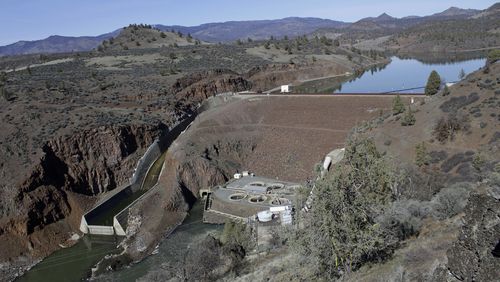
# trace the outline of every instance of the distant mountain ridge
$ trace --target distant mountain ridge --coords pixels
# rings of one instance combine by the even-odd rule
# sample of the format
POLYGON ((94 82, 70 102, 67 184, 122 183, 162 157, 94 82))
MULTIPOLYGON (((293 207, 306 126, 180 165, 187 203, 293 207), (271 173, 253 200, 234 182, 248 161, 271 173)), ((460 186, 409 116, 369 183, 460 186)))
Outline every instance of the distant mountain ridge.
POLYGON ((0 46, 0 56, 40 53, 57 53, 87 51, 97 47, 101 42, 119 34, 121 29, 112 32, 96 36, 82 36, 78 37, 54 35, 44 39, 31 41, 19 41, 15 43, 3 46, 0 46))
POLYGON ((471 16, 475 14, 480 12, 482 10, 470 9, 463 9, 456 7, 451 7, 446 10, 442 12, 433 14, 432 16, 438 17, 447 16, 447 17, 452 16, 458 16, 462 15, 467 16, 471 16))
POLYGON ((282 19, 272 20, 240 21, 232 21, 217 23, 210 23, 197 26, 188 27, 184 26, 175 26, 156 25, 155 27, 165 31, 173 30, 191 34, 193 37, 210 42, 226 42, 249 38, 258 40, 270 38, 270 36, 279 37, 287 36, 294 37, 312 32, 320 28, 339 28, 349 25, 345 22, 316 18, 309 18, 290 17, 282 19))
MULTIPOLYGON (((459 19, 477 16, 498 8, 498 3, 485 10, 463 9, 452 7, 442 12, 427 16, 411 16, 400 18, 396 18, 384 13, 376 17, 365 18, 353 23, 310 17, 291 17, 273 20, 233 21, 214 23, 208 23, 196 26, 163 25, 159 24, 152 26, 164 31, 174 30, 185 34, 190 34, 195 38, 209 42, 227 42, 250 38, 257 40, 273 37, 281 37, 285 36, 294 37, 306 34, 310 34, 318 30, 332 30, 336 32, 374 32, 378 35, 384 35, 428 21, 447 19, 459 19)), ((39 53, 56 53, 78 51, 88 51, 97 47, 103 40, 107 40, 118 35, 122 28, 112 32, 96 36, 71 37, 67 36, 51 36, 45 39, 32 41, 21 41, 4 46, 0 46, 0 56, 39 53)))

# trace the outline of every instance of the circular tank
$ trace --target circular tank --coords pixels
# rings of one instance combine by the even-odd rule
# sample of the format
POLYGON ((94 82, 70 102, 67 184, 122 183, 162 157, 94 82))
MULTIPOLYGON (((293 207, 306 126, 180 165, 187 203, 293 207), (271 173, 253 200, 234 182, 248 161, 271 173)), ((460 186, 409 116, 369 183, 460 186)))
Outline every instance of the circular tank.
POLYGON ((238 201, 244 199, 246 196, 246 194, 240 193, 236 193, 229 196, 230 201, 231 200, 234 201, 238 201))
POLYGON ((271 204, 277 206, 285 205, 289 205, 291 203, 289 199, 285 198, 275 198, 271 200, 271 204))
POLYGON ((266 201, 267 199, 267 197, 263 195, 257 195, 249 197, 248 201, 251 203, 261 203, 266 201))

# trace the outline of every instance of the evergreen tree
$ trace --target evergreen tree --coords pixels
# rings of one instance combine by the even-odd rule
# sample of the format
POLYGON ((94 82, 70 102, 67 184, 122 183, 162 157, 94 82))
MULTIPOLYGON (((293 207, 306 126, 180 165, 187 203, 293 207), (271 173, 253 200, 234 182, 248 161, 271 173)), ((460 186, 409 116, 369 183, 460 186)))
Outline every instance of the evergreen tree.
POLYGON ((461 69, 459 73, 459 79, 463 79, 466 75, 465 71, 463 70, 465 69, 461 69))
POLYGON ((426 146, 424 142, 421 143, 416 145, 415 149, 416 153, 415 162, 417 166, 421 167, 430 163, 430 157, 427 151, 427 150, 426 146))
POLYGON ((408 106, 408 109, 401 122, 401 125, 404 126, 411 126, 415 124, 416 120, 415 116, 413 114, 410 106, 408 106))
POLYGON ((301 214, 304 224, 304 228, 299 228, 291 240, 292 246, 302 255, 313 261, 312 270, 314 274, 323 277, 326 282, 339 277, 343 273, 348 273, 358 268, 364 263, 377 260, 385 255, 386 251, 390 250, 393 242, 375 220, 378 214, 383 212, 393 198, 393 188, 397 186, 399 174, 389 166, 384 157, 376 148, 375 143, 370 139, 354 138, 348 141, 343 162, 338 164, 332 172, 324 178, 316 181, 312 205, 310 212, 301 214))
POLYGON ((441 81, 441 79, 438 73, 434 70, 430 73, 425 89, 425 95, 431 96, 429 95, 434 95, 439 92, 441 81))
POLYGON ((404 112, 405 111, 405 107, 401 98, 400 95, 397 95, 393 100, 393 108, 392 106, 393 115, 397 115, 404 112))

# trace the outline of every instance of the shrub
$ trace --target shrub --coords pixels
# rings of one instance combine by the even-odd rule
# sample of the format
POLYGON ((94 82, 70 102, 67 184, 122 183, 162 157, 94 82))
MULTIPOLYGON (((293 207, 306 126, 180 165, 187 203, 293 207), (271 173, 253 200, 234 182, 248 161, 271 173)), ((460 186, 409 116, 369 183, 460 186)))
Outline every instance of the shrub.
POLYGON ((245 224, 237 222, 229 221, 229 220, 225 222, 223 231, 221 237, 221 241, 223 244, 238 245, 242 246, 247 251, 254 247, 255 243, 251 235, 251 231, 249 227, 245 224))
POLYGON ((494 63, 499 60, 500 60, 500 49, 495 49, 488 52, 487 61, 487 65, 494 63))
POLYGON ((457 153, 450 158, 443 162, 443 163, 441 166, 441 170, 445 172, 449 172, 450 171, 459 164, 464 162, 468 162, 472 160, 471 156, 468 156, 464 153, 457 153))
POLYGON ((436 211, 436 215, 439 219, 443 219, 451 217, 461 212, 466 205, 468 199, 469 193, 472 189, 472 184, 466 182, 462 183, 458 183, 454 184, 450 187, 444 188, 433 198, 432 202, 434 205, 434 210, 436 211))
POLYGON ((422 219, 432 213, 432 206, 427 201, 421 202, 414 200, 404 200, 402 201, 397 201, 393 202, 390 208, 389 208, 382 214, 376 218, 376 222, 380 224, 382 229, 390 236, 399 240, 404 240, 419 233, 422 223, 422 219))
POLYGON ((485 161, 483 157, 479 154, 476 154, 473 159, 472 161, 472 165, 475 170, 479 173, 483 170, 483 166, 485 165, 485 161))
POLYGON ((430 152, 429 157, 430 155, 430 163, 432 163, 434 164, 446 159, 448 156, 447 152, 442 150, 440 151, 434 151, 430 152))
POLYGON ((433 135, 436 139, 442 143, 444 143, 448 140, 453 140, 455 136, 456 132, 463 130, 468 130, 470 126, 469 124, 469 120, 467 116, 462 114, 463 115, 451 114, 447 118, 441 117, 436 124, 433 130, 433 135))
POLYGON ((452 113, 457 111, 461 108, 473 103, 479 100, 479 96, 475 91, 467 96, 452 97, 452 98, 444 102, 444 103, 440 105, 440 109, 444 112, 452 112, 452 113))

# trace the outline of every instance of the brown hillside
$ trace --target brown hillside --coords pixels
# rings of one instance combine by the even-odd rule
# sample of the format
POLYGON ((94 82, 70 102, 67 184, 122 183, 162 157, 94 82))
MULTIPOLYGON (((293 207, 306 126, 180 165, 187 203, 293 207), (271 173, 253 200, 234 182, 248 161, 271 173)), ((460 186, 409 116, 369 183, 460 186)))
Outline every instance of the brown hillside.
POLYGON ((103 51, 112 50, 116 51, 120 50, 137 49, 158 48, 162 47, 183 46, 201 44, 201 42, 187 35, 183 35, 179 33, 168 32, 164 32, 147 25, 131 25, 124 28, 116 38, 112 38, 108 40, 104 40, 101 45, 96 49, 99 51, 103 51))

